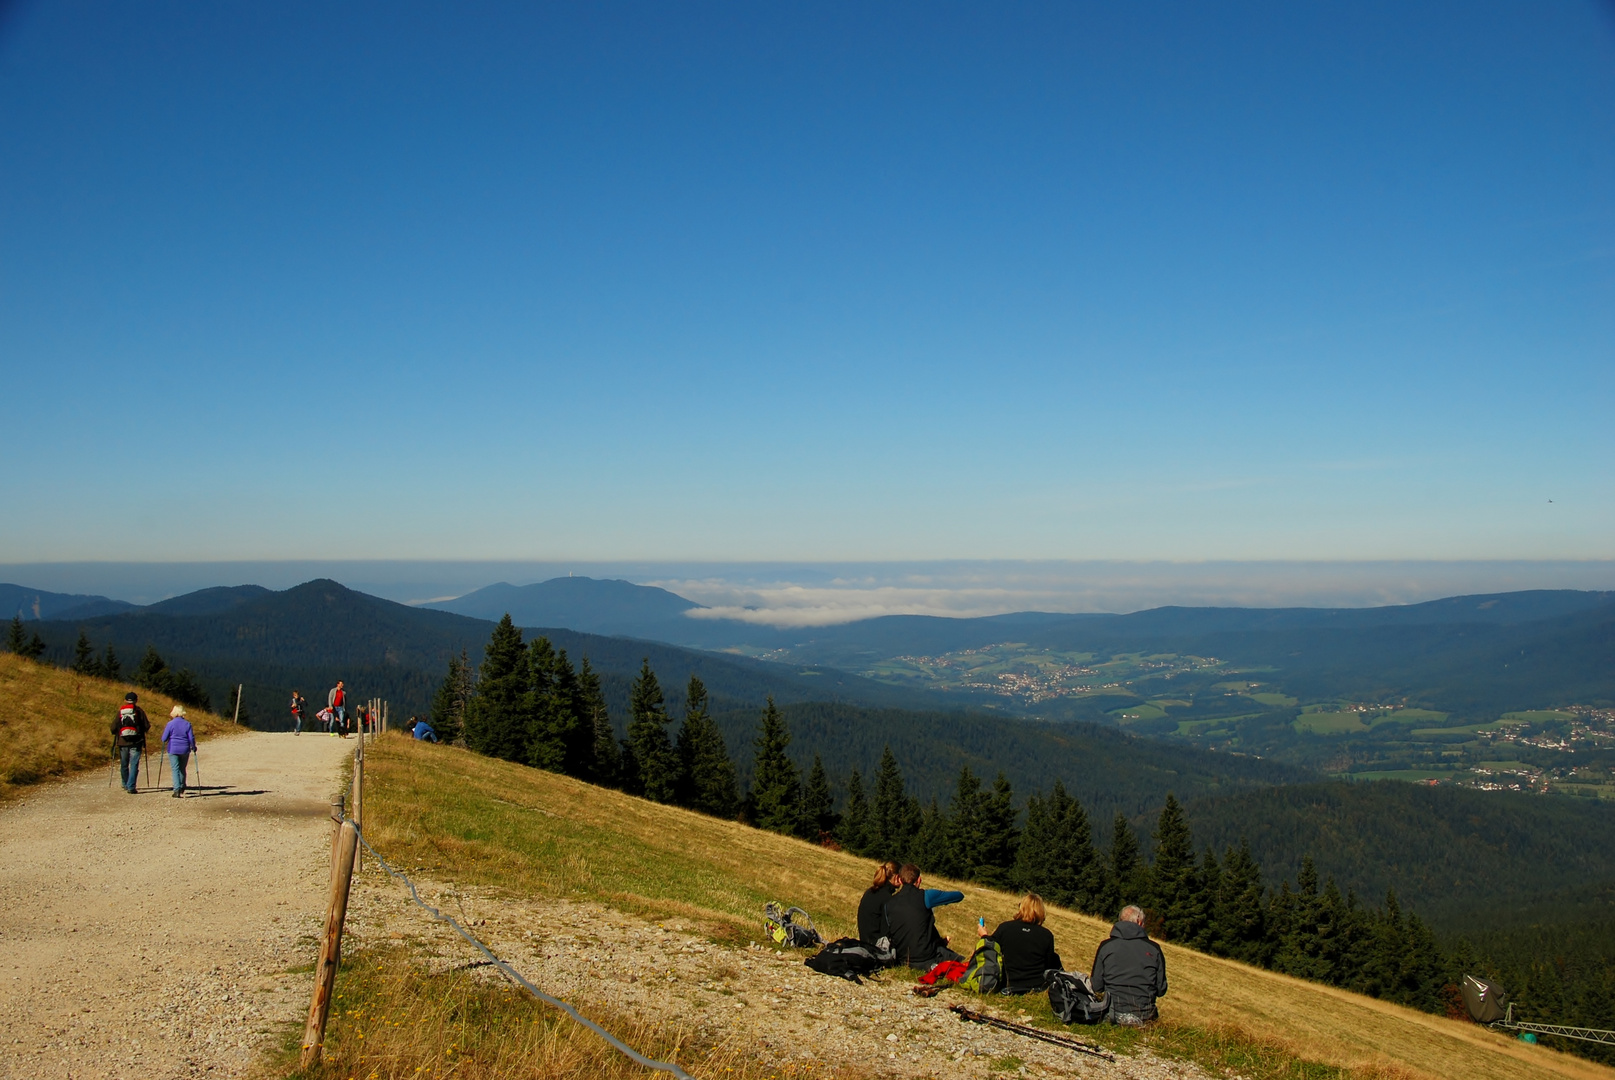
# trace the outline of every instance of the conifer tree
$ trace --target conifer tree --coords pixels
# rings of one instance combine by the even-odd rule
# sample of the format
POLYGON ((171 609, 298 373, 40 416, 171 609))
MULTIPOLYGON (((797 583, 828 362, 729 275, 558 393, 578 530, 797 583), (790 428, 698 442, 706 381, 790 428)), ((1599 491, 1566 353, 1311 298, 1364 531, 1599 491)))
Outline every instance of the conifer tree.
POLYGON ((564 772, 566 761, 566 738, 572 719, 570 701, 563 700, 559 691, 558 658, 547 637, 541 636, 529 643, 527 653, 528 682, 523 710, 527 723, 525 760, 527 764, 552 772, 564 772))
POLYGON ((1154 861, 1150 870, 1147 906, 1153 915, 1155 933, 1168 941, 1192 942, 1200 930, 1197 913, 1198 886, 1191 834, 1182 807, 1169 792, 1153 836, 1155 842, 1154 861))
POLYGON ((1242 838, 1240 848, 1226 848, 1219 882, 1218 901, 1214 911, 1214 930, 1211 947, 1214 953, 1252 964, 1266 966, 1270 960, 1263 884, 1259 867, 1251 854, 1248 842, 1242 838))
POLYGON ((443 743, 452 744, 460 742, 464 732, 465 711, 471 695, 471 682, 472 672, 467 655, 463 649, 458 657, 451 655, 447 672, 433 698, 430 714, 432 728, 443 743))
POLYGON ((44 642, 38 633, 34 632, 25 653, 21 654, 30 659, 37 660, 44 652, 46 647, 44 642))
POLYGON ((20 656, 26 654, 28 642, 20 614, 13 617, 9 627, 7 639, 7 651, 20 656))
POLYGON ((974 872, 974 860, 978 857, 984 843, 984 801, 980 782, 968 765, 962 766, 946 815, 946 843, 933 845, 927 856, 928 864, 925 868, 946 876, 972 879, 974 872))
POLYGON ((610 719, 599 675, 592 668, 588 657, 583 657, 578 676, 578 697, 580 714, 586 719, 592 743, 587 777, 597 784, 616 787, 621 784, 620 754, 614 726, 610 719))
POLYGON ((99 673, 102 677, 113 680, 121 680, 121 664, 112 644, 108 643, 101 658, 98 663, 99 673))
POLYGON ((1015 858, 1019 835, 1016 825, 1017 815, 1012 787, 1004 773, 999 771, 990 794, 985 795, 980 804, 980 845, 973 856, 970 873, 971 879, 996 888, 1008 886, 1015 858))
POLYGON ((725 819, 734 817, 738 801, 734 767, 721 733, 708 711, 708 694, 702 681, 692 674, 686 692, 685 716, 678 736, 677 747, 685 782, 680 798, 681 805, 725 819))
POLYGON ((1061 782, 1056 780, 1047 801, 1035 795, 1027 801, 1026 826, 1019 839, 1013 877, 1017 888, 1037 892, 1048 901, 1091 914, 1103 913, 1106 909, 1104 866, 1093 844, 1091 825, 1080 803, 1068 795, 1061 782))
POLYGON ((654 672, 649 668, 648 659, 642 659, 642 668, 632 687, 626 745, 631 749, 633 766, 637 774, 636 793, 657 802, 672 803, 677 797, 681 782, 678 758, 668 731, 671 720, 666 711, 664 696, 654 672))
POLYGON ((152 645, 149 645, 137 666, 134 682, 140 687, 160 692, 164 687, 163 677, 166 670, 166 664, 152 645))
POLYGON ((947 816, 941 810, 937 801, 934 797, 922 812, 906 857, 929 872, 933 871, 939 874, 951 874, 950 866, 954 855, 952 826, 947 816))
POLYGON ((884 749, 877 770, 874 795, 870 814, 868 855, 881 860, 902 858, 912 835, 911 824, 917 825, 895 756, 888 744, 884 749))
POLYGON ((838 828, 837 837, 843 848, 855 854, 867 855, 870 845, 869 833, 871 813, 861 773, 855 767, 849 774, 847 785, 847 805, 838 828))
POLYGON ((74 658, 71 665, 71 669, 74 673, 82 675, 96 675, 97 661, 86 633, 80 630, 74 649, 74 658))
POLYGON ((803 789, 800 818, 800 832, 803 838, 820 843, 833 836, 838 820, 834 810, 834 800, 827 774, 819 755, 815 754, 814 763, 803 789))
POLYGON ((558 732, 562 747, 562 771, 570 776, 588 779, 592 771, 594 731, 591 719, 586 709, 577 672, 564 649, 557 652, 554 668, 554 695, 559 717, 558 732))
POLYGON ((1113 822, 1112 839, 1108 853, 1109 877, 1106 890, 1104 915, 1114 918, 1118 915, 1120 908, 1128 904, 1143 904, 1147 888, 1147 875, 1140 856, 1140 846, 1136 835, 1124 815, 1119 812, 1113 822))
POLYGON ((528 726, 526 711, 528 703, 528 657, 521 633, 507 613, 496 626, 484 651, 475 693, 466 710, 465 737, 468 746, 479 753, 512 761, 526 761, 528 726))
POLYGON ((754 807, 754 823, 757 827, 790 834, 798 833, 802 817, 801 786, 798 769, 785 752, 791 740, 785 721, 770 695, 767 701, 754 744, 755 754, 752 795, 754 807))

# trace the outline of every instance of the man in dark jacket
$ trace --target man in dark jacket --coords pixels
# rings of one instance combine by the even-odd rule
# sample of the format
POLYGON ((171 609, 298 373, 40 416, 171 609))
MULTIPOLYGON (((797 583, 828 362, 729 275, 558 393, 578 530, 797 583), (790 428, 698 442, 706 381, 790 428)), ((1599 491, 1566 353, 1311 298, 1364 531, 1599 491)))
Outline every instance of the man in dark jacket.
POLYGON ((1168 992, 1164 955, 1158 944, 1149 939, 1144 929, 1145 914, 1139 907, 1130 905, 1123 909, 1107 940, 1100 945, 1094 957, 1091 984, 1095 993, 1108 993, 1108 1017, 1112 1023, 1138 1026, 1157 1018, 1156 999, 1168 992))
POLYGON ((889 935, 898 963, 904 963, 913 969, 927 970, 943 961, 964 959, 961 955, 948 948, 949 939, 938 933, 933 912, 925 903, 925 891, 920 884, 920 871, 916 865, 906 864, 900 868, 897 889, 886 902, 885 912, 889 935))
POLYGON ((146 745, 146 739, 150 726, 147 716, 138 704, 138 695, 130 691, 111 725, 114 749, 120 759, 120 775, 124 789, 129 793, 135 793, 138 785, 138 770, 141 757, 146 745))

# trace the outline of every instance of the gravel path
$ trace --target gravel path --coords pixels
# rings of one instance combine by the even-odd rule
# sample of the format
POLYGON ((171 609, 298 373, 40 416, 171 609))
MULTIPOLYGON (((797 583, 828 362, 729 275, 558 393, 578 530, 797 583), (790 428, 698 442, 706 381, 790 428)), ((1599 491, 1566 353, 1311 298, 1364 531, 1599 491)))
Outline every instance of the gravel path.
MULTIPOLYGON (((588 1010, 590 1003, 606 1003, 624 1014, 650 1015, 713 1041, 742 1045, 751 1056, 772 1064, 835 1064, 893 1078, 1029 1075, 1094 1080, 1209 1080, 1199 1067, 1145 1053, 1108 1062, 979 1025, 962 1023, 946 1006, 957 1001, 1010 1020, 1019 1019, 1016 998, 986 999, 951 988, 930 1001, 912 995, 912 973, 888 973, 859 985, 815 973, 801 963, 805 953, 752 946, 729 947, 712 942, 676 920, 650 922, 599 904, 554 900, 518 901, 415 876, 426 901, 468 922, 493 951, 552 994, 588 1010)), ((403 940, 422 946, 436 971, 483 959, 447 927, 430 919, 409 901, 407 892, 369 864, 356 878, 347 929, 353 939, 403 940)), ((482 969, 489 980, 504 980, 494 970, 482 969)))
POLYGON ((329 801, 354 742, 321 736, 254 733, 207 741, 199 749, 205 787, 178 801, 158 787, 130 797, 98 773, 49 786, 0 812, 0 1078, 158 1078, 243 1076, 287 1024, 300 1024, 306 1012, 311 975, 287 971, 309 963, 323 913, 329 853, 329 801))

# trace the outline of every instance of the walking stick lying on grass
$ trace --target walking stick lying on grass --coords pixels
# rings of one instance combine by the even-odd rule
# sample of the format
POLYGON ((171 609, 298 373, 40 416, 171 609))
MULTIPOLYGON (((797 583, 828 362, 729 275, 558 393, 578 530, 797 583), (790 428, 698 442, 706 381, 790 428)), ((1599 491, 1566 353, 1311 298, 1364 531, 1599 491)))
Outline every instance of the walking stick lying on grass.
POLYGON ((987 1015, 960 1004, 954 1004, 948 1008, 958 1015, 961 1021, 979 1023, 1078 1052, 1114 1061, 1114 1055, 1102 1048, 1067 1035, 1048 1031, 987 1015))

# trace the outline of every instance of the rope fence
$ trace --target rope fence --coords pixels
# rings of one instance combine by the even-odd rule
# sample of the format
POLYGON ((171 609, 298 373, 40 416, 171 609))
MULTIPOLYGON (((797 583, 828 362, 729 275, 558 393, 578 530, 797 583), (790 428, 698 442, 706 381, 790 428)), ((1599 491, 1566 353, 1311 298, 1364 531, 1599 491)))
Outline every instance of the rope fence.
POLYGON ((352 814, 345 812, 341 795, 332 802, 333 835, 330 891, 325 930, 315 974, 315 984, 302 1046, 301 1068, 305 1070, 320 1063, 338 963, 352 877, 360 847, 369 852, 386 874, 406 886, 414 903, 435 920, 447 924, 487 959, 468 966, 490 965, 540 1001, 563 1012, 638 1065, 684 1080, 694 1079, 678 1065, 644 1056, 568 1003, 546 993, 494 953, 459 922, 423 900, 413 880, 390 864, 362 834, 364 769, 364 739, 355 749, 351 799, 352 814))

